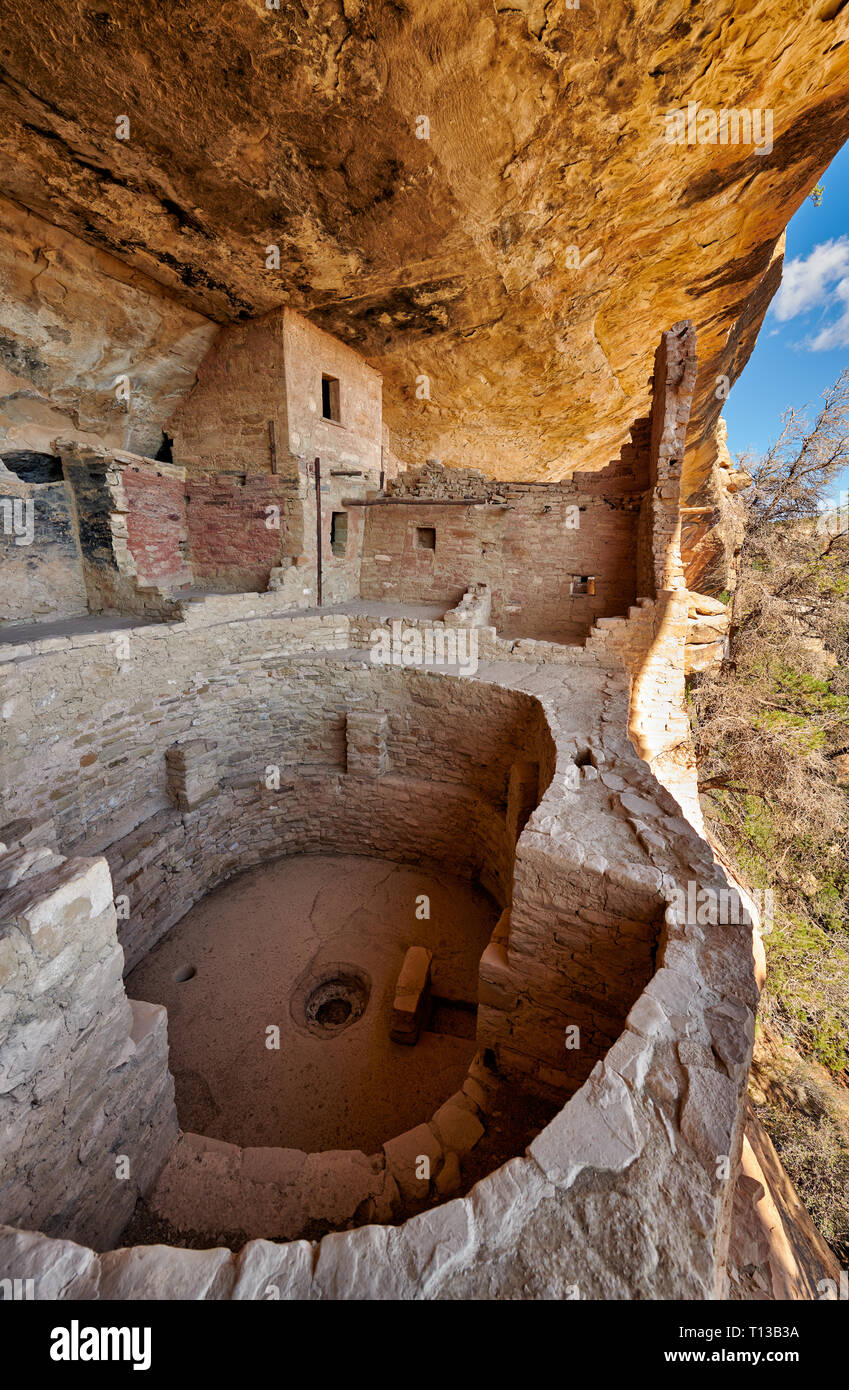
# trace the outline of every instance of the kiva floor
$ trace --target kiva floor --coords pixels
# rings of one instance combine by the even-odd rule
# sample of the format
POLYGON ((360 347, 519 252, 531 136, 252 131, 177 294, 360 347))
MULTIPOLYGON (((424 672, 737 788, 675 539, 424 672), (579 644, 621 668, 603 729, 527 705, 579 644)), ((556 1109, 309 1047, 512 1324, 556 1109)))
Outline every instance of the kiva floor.
POLYGON ((187 913, 127 978, 128 996, 168 1007, 170 1061, 181 1128, 242 1146, 280 1146, 313 1151, 354 1148, 373 1154, 383 1142, 423 1121, 461 1085, 473 1053, 478 961, 494 927, 498 908, 483 890, 465 881, 376 858, 303 854, 252 869, 214 891, 187 913), (389 1027, 396 980, 407 948, 417 943, 434 951, 433 987, 437 1000, 430 1026, 414 1048, 390 1042, 389 1027), (347 971, 364 981, 366 1004, 361 1015, 341 1029, 330 998, 328 1031, 305 1018, 304 1005, 321 981, 347 971), (429 919, 421 916, 423 896, 429 899, 429 919))

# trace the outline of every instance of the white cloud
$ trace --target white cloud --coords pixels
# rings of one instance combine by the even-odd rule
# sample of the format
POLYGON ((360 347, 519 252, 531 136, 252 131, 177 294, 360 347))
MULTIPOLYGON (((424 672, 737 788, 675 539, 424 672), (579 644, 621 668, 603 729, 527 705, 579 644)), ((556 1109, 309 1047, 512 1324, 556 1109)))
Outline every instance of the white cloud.
POLYGON ((842 311, 839 317, 819 331, 806 345, 813 351, 828 351, 849 346, 849 276, 839 281, 833 292, 834 300, 842 306, 842 311))
MULTIPOLYGON (((844 235, 815 246, 808 256, 793 258, 785 264, 782 282, 772 306, 776 318, 781 322, 785 322, 827 301, 831 286, 840 281, 835 293, 842 299, 842 287, 849 272, 849 236, 844 235)), ((838 328, 836 323, 818 335, 816 341, 838 328)), ((832 346, 841 345, 835 342, 832 346)))

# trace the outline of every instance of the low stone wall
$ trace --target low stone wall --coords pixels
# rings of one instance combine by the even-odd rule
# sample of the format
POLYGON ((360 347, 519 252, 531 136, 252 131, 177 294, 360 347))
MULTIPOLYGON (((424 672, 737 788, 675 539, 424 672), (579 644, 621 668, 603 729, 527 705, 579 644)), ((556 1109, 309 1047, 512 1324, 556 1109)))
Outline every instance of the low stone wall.
POLYGON ((89 612, 115 612, 154 617, 174 615, 177 610, 170 598, 171 588, 191 582, 185 551, 186 519, 182 470, 133 455, 69 443, 61 446, 65 475, 70 487, 89 612))
POLYGON ((626 617, 602 619, 594 627, 587 641, 587 649, 602 660, 621 662, 632 678, 628 732, 639 754, 651 765, 673 746, 689 741, 690 729, 684 706, 685 684, 684 651, 688 635, 688 595, 686 590, 669 590, 659 594, 656 599, 640 599, 626 617))
POLYGON ((604 652, 600 661, 595 648, 567 645, 529 637, 505 638, 498 635, 494 626, 470 627, 467 635, 461 635, 450 608, 442 619, 417 617, 413 608, 406 612, 403 607, 390 603, 359 600, 338 609, 348 623, 348 640, 350 645, 375 655, 375 663, 410 668, 418 665, 470 666, 470 658, 476 663, 520 662, 525 664, 542 663, 563 666, 600 668, 624 664, 618 651, 604 652), (429 662, 427 650, 423 646, 421 663, 404 658, 404 633, 411 629, 433 633, 432 646, 435 660, 429 662), (386 645, 385 638, 389 645, 388 660, 383 661, 380 648, 386 645), (461 659, 460 663, 451 659, 455 652, 461 659))
POLYGON ((218 1238, 224 1233, 281 1240, 293 1240, 311 1229, 333 1226, 342 1228, 397 1221, 433 1202, 453 1196, 461 1185, 461 1162, 483 1137, 498 1094, 498 1080, 476 1056, 460 1089, 446 1099, 428 1120, 386 1141, 377 1154, 341 1149, 315 1153, 273 1147, 247 1148, 189 1132, 182 1134, 147 1201, 148 1215, 178 1230, 189 1230, 218 1238))
POLYGON ((167 1064, 166 1013, 161 1007, 128 1002, 122 983, 123 955, 116 938, 116 912, 108 867, 103 859, 64 858, 47 847, 21 845, 0 857, 0 882, 4 888, 0 927, 0 1218, 60 1236, 67 1234, 101 1249, 113 1244, 132 1213, 139 1195, 148 1192, 178 1136, 172 1079, 167 1064))

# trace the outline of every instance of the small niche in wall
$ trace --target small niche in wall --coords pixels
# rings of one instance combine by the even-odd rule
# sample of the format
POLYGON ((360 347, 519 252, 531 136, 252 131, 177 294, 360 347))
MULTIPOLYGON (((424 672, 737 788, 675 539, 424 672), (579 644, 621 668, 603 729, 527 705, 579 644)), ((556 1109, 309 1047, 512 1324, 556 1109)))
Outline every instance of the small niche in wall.
POLYGON ((170 463, 174 463, 172 450, 173 444, 173 440, 167 433, 163 432, 162 436, 162 440, 154 456, 154 461, 170 463))
POLYGON ((8 452, 2 456, 2 464, 10 472, 14 474, 24 483, 41 485, 63 481, 62 461, 59 456, 38 452, 19 450, 8 452))
POLYGON ((435 528, 425 527, 417 527, 415 531, 415 545, 417 549, 435 551, 436 545, 436 533, 435 528))
POLYGON ((331 518, 331 549, 333 556, 344 557, 347 551, 348 531, 348 515, 345 511, 339 512, 333 511, 331 518))
POLYGON ((595 586, 596 580, 595 576, 585 575, 580 576, 572 576, 570 592, 572 596, 578 596, 582 595, 586 596, 595 594, 595 586))
POLYGON ((322 418, 341 424, 340 397, 340 384, 339 379, 326 375, 322 375, 322 418))

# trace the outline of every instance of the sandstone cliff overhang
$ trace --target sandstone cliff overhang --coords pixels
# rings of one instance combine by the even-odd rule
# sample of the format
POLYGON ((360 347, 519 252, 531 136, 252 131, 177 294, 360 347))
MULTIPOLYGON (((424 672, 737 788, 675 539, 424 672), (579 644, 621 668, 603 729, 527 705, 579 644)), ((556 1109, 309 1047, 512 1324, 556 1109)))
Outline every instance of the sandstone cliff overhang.
POLYGON ((186 306, 218 321, 250 317, 287 302, 361 350, 384 375, 391 445, 408 464, 434 455, 450 466, 477 466, 494 477, 551 480, 609 463, 648 404, 647 380, 658 335, 674 320, 691 319, 699 336, 700 361, 682 499, 703 503, 723 393, 744 366, 779 278, 782 229, 849 133, 849 10, 836 0, 800 7, 785 0, 757 0, 742 12, 729 0, 708 7, 584 0, 575 8, 518 0, 508 6, 480 0, 384 4, 345 0, 308 17, 304 9, 247 0, 239 4, 40 9, 12 0, 5 6, 0 181, 11 198, 166 285, 186 306), (728 111, 770 118, 770 140, 714 144, 709 122, 728 111), (695 143, 670 143, 667 112, 705 112, 695 143))

